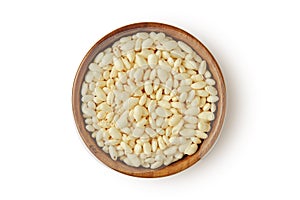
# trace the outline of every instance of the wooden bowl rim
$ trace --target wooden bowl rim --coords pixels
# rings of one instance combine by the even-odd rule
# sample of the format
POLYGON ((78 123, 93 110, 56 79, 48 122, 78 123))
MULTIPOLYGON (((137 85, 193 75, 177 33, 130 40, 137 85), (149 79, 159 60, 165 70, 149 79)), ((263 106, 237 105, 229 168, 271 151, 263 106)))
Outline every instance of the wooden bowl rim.
POLYGON ((119 28, 107 34, 94 44, 85 56, 80 64, 75 77, 72 90, 72 108, 75 121, 78 131, 85 144, 95 157, 109 167, 121 173, 136 177, 153 178, 167 176, 183 171, 194 164, 206 155, 215 143, 220 134, 224 121, 226 110, 226 90, 224 78, 217 62, 213 56, 205 46, 195 37, 189 33, 181 29, 171 25, 154 22, 142 22, 138 23, 130 24, 119 28), (183 41, 193 48, 195 52, 208 62, 208 67, 213 76, 216 81, 216 86, 218 91, 218 95, 220 99, 217 103, 216 119, 212 123, 212 128, 209 133, 209 137, 203 141, 196 153, 190 156, 186 156, 168 166, 156 169, 151 169, 139 167, 140 168, 131 167, 120 161, 113 161, 108 154, 105 153, 101 148, 97 146, 96 142, 86 130, 84 124, 84 120, 81 111, 81 86, 89 64, 95 56, 95 55, 109 46, 115 41, 126 35, 131 35, 137 32, 142 32, 140 31, 148 32, 153 31, 157 32, 160 31, 166 33, 166 35, 170 35, 173 39, 183 41))

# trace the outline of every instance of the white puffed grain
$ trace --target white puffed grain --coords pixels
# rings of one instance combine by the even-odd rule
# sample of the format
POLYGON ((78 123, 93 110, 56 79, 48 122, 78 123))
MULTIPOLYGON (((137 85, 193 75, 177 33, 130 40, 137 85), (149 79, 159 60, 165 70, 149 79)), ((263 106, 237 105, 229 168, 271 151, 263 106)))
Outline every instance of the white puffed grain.
POLYGON ((181 102, 171 102, 171 106, 174 108, 176 108, 180 110, 184 109, 185 108, 185 104, 181 102))
POLYGON ((198 96, 203 97, 208 97, 209 95, 209 93, 205 90, 197 90, 196 92, 198 96))
POLYGON ((152 152, 156 152, 157 150, 158 144, 156 139, 153 139, 151 143, 152 152))
POLYGON ((170 52, 170 53, 172 57, 176 58, 180 58, 181 59, 185 57, 185 53, 177 49, 175 49, 170 52))
POLYGON ((131 69, 132 65, 130 63, 127 58, 122 58, 122 63, 123 61, 125 68, 126 66, 127 71, 129 69, 131 69))
MULTIPOLYGON (((141 56, 146 59, 148 58, 148 56, 154 53, 154 51, 150 49, 144 49, 138 54, 141 56)), ((143 66, 146 67, 148 66, 143 66)))
POLYGON ((162 51, 162 59, 163 57, 166 61, 169 57, 170 59, 170 55, 168 51, 162 51))
POLYGON ((191 80, 193 79, 187 78, 189 79, 185 79, 180 82, 180 84, 181 86, 186 85, 191 85, 193 81, 191 80))
POLYGON ((110 127, 108 131, 110 135, 113 139, 121 139, 121 134, 119 130, 114 127, 111 127, 111 129, 110 127))
POLYGON ((175 62, 173 58, 171 57, 170 56, 167 60, 168 64, 173 67, 175 62))
POLYGON ((179 152, 177 152, 174 156, 174 161, 176 161, 182 158, 183 157, 183 153, 179 152))
POLYGON ((180 94, 179 98, 179 102, 183 102, 182 103, 186 101, 187 97, 187 92, 184 92, 180 94))
POLYGON ((110 156, 113 160, 117 160, 118 154, 114 146, 110 145, 108 151, 110 155, 110 156))
POLYGON ((163 47, 168 51, 169 51, 176 48, 177 46, 177 42, 173 40, 169 40, 171 41, 162 42, 163 47))
POLYGON ((127 153, 127 155, 132 153, 132 150, 130 146, 126 143, 122 141, 121 142, 120 144, 121 146, 125 152, 126 155, 127 153))
POLYGON ((159 88, 156 93, 156 100, 158 101, 162 99, 162 93, 163 89, 161 88, 159 88))
POLYGON ((148 95, 152 94, 153 91, 153 87, 150 81, 146 81, 144 87, 146 94, 148 95))
POLYGON ((179 85, 179 81, 175 79, 174 78, 173 84, 173 88, 177 89, 179 85))
POLYGON ((171 72, 172 68, 169 64, 169 63, 163 60, 159 60, 158 62, 159 68, 164 70, 168 72, 171 72))
POLYGON ((85 121, 86 124, 92 124, 93 123, 91 118, 86 118, 85 121))
POLYGON ((181 81, 186 79, 190 77, 189 76, 187 73, 183 73, 181 74, 176 74, 174 75, 174 79, 181 81))
POLYGON ((164 118, 160 117, 159 116, 156 120, 156 127, 161 127, 164 121, 164 118))
POLYGON ((168 147, 170 144, 168 137, 164 134, 162 136, 163 140, 168 147))
POLYGON ((193 57, 192 53, 188 53, 185 57, 186 60, 192 60, 193 58, 193 57))
POLYGON ((104 146, 102 149, 105 153, 109 153, 108 150, 109 152, 109 147, 108 146, 104 146))
POLYGON ((198 72, 199 74, 204 75, 206 71, 207 65, 205 60, 201 61, 198 72))
POLYGON ((154 67, 156 66, 158 62, 158 58, 157 55, 153 54, 149 54, 151 55, 148 55, 148 62, 149 66, 153 68, 154 67))
POLYGON ((163 100, 159 101, 158 100, 158 105, 166 109, 170 109, 171 108, 171 104, 167 101, 163 100))
POLYGON ((95 63, 99 64, 101 61, 104 55, 104 52, 102 52, 98 54, 97 55, 94 60, 95 63))
POLYGON ((140 56, 141 55, 136 54, 135 60, 137 65, 140 67, 144 67, 147 66, 147 62, 144 57, 140 56))
POLYGON ((137 167, 138 167, 142 164, 141 163, 138 157, 136 156, 138 155, 133 154, 129 153, 131 154, 127 154, 127 158, 128 158, 132 166, 137 167))
POLYGON ((191 137, 191 141, 196 144, 200 144, 201 142, 201 140, 197 137, 191 137))
POLYGON ((133 136, 137 138, 140 138, 144 133, 145 128, 143 127, 135 127, 132 133, 132 137, 133 136))
POLYGON ((135 50, 136 51, 140 51, 142 46, 142 39, 140 38, 138 38, 135 43, 134 51, 135 50))
POLYGON ((152 81, 156 78, 156 73, 157 75, 156 70, 157 69, 152 69, 152 71, 150 73, 149 80, 153 80, 152 81))
POLYGON ((88 84, 84 82, 82 85, 81 90, 81 95, 84 96, 87 94, 88 88, 88 84))
POLYGON ((192 143, 191 141, 187 141, 185 142, 180 145, 179 146, 178 148, 179 152, 184 153, 184 152, 188 146, 192 143))
POLYGON ((201 139, 205 139, 209 136, 204 132, 199 130, 196 130, 196 132, 195 136, 201 139))
POLYGON ((125 43, 131 40, 133 38, 130 36, 127 36, 120 38, 119 42, 120 40, 120 43, 125 43))
POLYGON ((91 132, 95 131, 95 129, 92 125, 88 124, 87 126, 86 124, 86 131, 87 129, 90 133, 91 132))
POLYGON ((154 138, 157 134, 152 128, 147 127, 146 126, 145 131, 151 138, 154 138))
POLYGON ((219 99, 219 97, 217 96, 209 96, 208 98, 207 96, 207 101, 211 103, 214 103, 218 101, 219 99))
POLYGON ((153 45, 153 39, 152 38, 148 38, 142 42, 142 49, 149 48, 153 45))
MULTIPOLYGON (((206 98, 204 97, 200 98, 200 97, 197 98, 201 100, 192 105, 197 105, 201 108, 206 104, 206 98), (196 103, 197 103, 198 104, 196 104, 196 103)), ((192 101, 191 105, 193 103, 192 101)))
POLYGON ((217 95, 217 91, 215 87, 211 86, 206 86, 205 89, 209 94, 213 96, 217 95))
POLYGON ((182 85, 184 86, 179 86, 177 89, 178 93, 188 92, 191 91, 192 87, 191 89, 191 86, 187 85, 182 85))
POLYGON ((161 150, 163 150, 167 147, 162 137, 160 135, 157 139, 158 145, 161 150))
POLYGON ((204 75, 204 77, 208 79, 209 78, 211 78, 211 73, 208 71, 206 71, 204 75))
POLYGON ((139 38, 140 38, 144 40, 148 38, 149 37, 149 33, 145 32, 140 32, 135 35, 139 38))
POLYGON ((144 74, 143 79, 143 81, 145 81, 149 79, 151 71, 151 69, 147 69, 144 74))
POLYGON ((194 83, 190 86, 194 89, 198 89, 197 90, 204 88, 206 86, 206 82, 202 81, 201 81, 194 83))
POLYGON ((119 150, 118 152, 117 150, 117 156, 119 157, 123 157, 125 154, 123 150, 119 150))
POLYGON ((150 158, 146 158, 144 161, 147 163, 151 164, 155 162, 155 158, 151 157, 150 158))
POLYGON ((173 116, 169 118, 168 124, 171 126, 176 126, 182 118, 182 116, 180 115, 173 115, 173 116))
MULTIPOLYGON (((165 83, 165 89, 167 89, 171 90, 173 85, 173 82, 172 77, 169 77, 165 83)), ((174 91, 175 91, 175 90, 174 89, 174 91)), ((175 95, 175 94, 174 93, 174 95, 175 95)))
POLYGON ((136 127, 144 127, 148 121, 147 122, 146 118, 142 118, 141 120, 136 123, 136 127))
POLYGON ((120 129, 122 133, 124 133, 128 134, 132 132, 132 131, 129 127, 125 127, 125 128, 120 129))
POLYGON ((190 155, 194 154, 197 150, 198 149, 198 145, 196 144, 190 144, 190 146, 189 144, 185 150, 184 149, 184 154, 190 155))
POLYGON ((198 124, 198 127, 199 131, 208 132, 210 129, 210 124, 206 122, 202 121, 201 120, 198 124))
POLYGON ((205 111, 201 112, 198 116, 200 119, 211 121, 215 119, 214 113, 213 113, 209 111, 205 111))
POLYGON ((102 101, 106 101, 106 95, 104 91, 99 87, 96 87, 94 91, 95 91, 96 96, 102 101))
POLYGON ((87 102, 88 109, 89 108, 90 108, 94 110, 95 110, 96 106, 96 104, 92 101, 91 101, 87 102))
POLYGON ((182 118, 178 123, 178 124, 173 127, 172 131, 172 135, 178 135, 179 133, 179 132, 183 126, 184 125, 184 121, 182 118))
POLYGON ((173 114, 168 110, 164 109, 166 108, 161 107, 157 107, 155 111, 158 116, 163 117, 169 117, 169 116, 173 114))
POLYGON ((208 79, 205 80, 205 81, 207 84, 212 86, 216 84, 215 80, 210 78, 208 79))
POLYGON ((135 41, 134 40, 130 40, 120 45, 120 49, 125 52, 126 52, 135 48, 135 41))
POLYGON ((184 126, 184 128, 191 129, 196 129, 197 127, 197 123, 193 124, 189 123, 185 123, 184 126))
POLYGON ((211 105, 210 103, 206 103, 203 107, 202 110, 204 111, 208 111, 210 109, 211 105))
POLYGON ((140 154, 142 150, 142 146, 139 144, 135 144, 134 149, 134 153, 136 154, 140 154))
POLYGON ((183 50, 188 53, 192 53, 193 52, 192 48, 185 43, 181 41, 178 41, 178 46, 183 50))
POLYGON ((149 142, 147 142, 143 144, 143 151, 144 153, 149 155, 150 153, 151 155, 151 146, 149 142))
POLYGON ((194 136, 195 132, 195 130, 193 129, 181 129, 183 130, 179 131, 179 134, 185 137, 190 137, 194 136))
POLYGON ((172 136, 172 138, 171 136, 169 140, 170 144, 175 145, 179 145, 180 143, 180 141, 178 137, 176 136, 172 136))
POLYGON ((116 127, 120 129, 126 127, 128 125, 128 121, 127 116, 128 118, 129 111, 125 111, 116 122, 116 127))
POLYGON ((215 112, 216 110, 216 104, 212 103, 211 104, 211 109, 210 107, 211 112, 215 112))
POLYGON ((85 114, 89 117, 95 116, 96 114, 97 113, 93 110, 89 108, 83 108, 82 110, 84 114, 85 114))
POLYGON ((135 80, 135 82, 139 82, 142 81, 143 76, 144 72, 145 71, 141 68, 137 68, 133 76, 135 80))
POLYGON ((135 58, 135 51, 133 50, 131 50, 127 52, 126 57, 128 58, 129 62, 133 62, 135 58))
POLYGON ((157 153, 154 158, 155 158, 155 161, 162 161, 167 157, 163 154, 162 150, 159 149, 156 153, 157 153))
POLYGON ((183 62, 183 66, 184 65, 186 69, 190 69, 194 70, 197 69, 197 63, 191 60, 186 60, 183 62))
POLYGON ((107 65, 112 63, 113 59, 113 54, 111 53, 106 53, 103 57, 100 63, 100 66, 103 67, 107 65))
POLYGON ((119 58, 120 56, 121 58, 121 52, 119 48, 117 47, 113 47, 113 52, 115 56, 119 58))
POLYGON ((89 70, 94 71, 100 71, 100 69, 101 69, 99 65, 95 63, 90 63, 89 68, 88 66, 89 70))
POLYGON ((155 39, 156 40, 160 42, 164 40, 165 38, 165 34, 160 32, 161 33, 157 33, 155 39))
POLYGON ((88 83, 92 82, 94 78, 94 75, 92 71, 88 71, 86 75, 85 76, 85 81, 88 83))
POLYGON ((168 72, 164 70, 159 68, 158 70, 157 68, 157 73, 158 77, 162 83, 165 83, 167 80, 169 76, 169 73, 168 72))
POLYGON ((182 118, 188 123, 192 124, 196 124, 198 121, 199 120, 195 117, 190 115, 187 115, 182 118))
POLYGON ((151 168, 150 166, 151 169, 156 169, 160 167, 163 163, 163 161, 156 161, 155 163, 151 164, 151 168))
POLYGON ((164 161, 164 165, 166 166, 173 162, 173 156, 167 156, 167 157, 164 161))
POLYGON ((200 111, 199 107, 195 107, 197 106, 193 107, 193 106, 189 108, 183 113, 186 115, 198 115, 200 111))

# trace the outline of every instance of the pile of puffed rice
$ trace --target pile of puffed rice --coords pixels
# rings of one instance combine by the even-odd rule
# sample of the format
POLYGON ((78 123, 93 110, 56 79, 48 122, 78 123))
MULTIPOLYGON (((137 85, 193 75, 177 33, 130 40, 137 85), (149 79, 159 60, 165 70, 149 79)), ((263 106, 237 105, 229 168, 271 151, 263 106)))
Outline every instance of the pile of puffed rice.
POLYGON ((114 160, 118 159, 130 166, 155 169, 164 165, 166 166, 180 159, 185 155, 191 155, 196 152, 202 140, 206 139, 211 128, 211 121, 215 120, 216 102, 219 100, 215 86, 215 81, 207 68, 206 61, 194 52, 192 48, 182 41, 176 41, 163 33, 148 32, 140 32, 133 35, 124 37, 117 41, 110 47, 99 53, 90 65, 81 88, 82 102, 82 112, 85 119, 86 129, 96 141, 98 146, 114 160))

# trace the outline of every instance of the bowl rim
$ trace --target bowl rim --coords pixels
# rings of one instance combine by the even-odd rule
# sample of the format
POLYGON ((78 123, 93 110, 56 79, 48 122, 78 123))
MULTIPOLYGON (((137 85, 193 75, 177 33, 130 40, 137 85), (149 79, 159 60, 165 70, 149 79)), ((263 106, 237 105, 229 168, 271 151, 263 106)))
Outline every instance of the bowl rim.
POLYGON ((77 129, 79 134, 86 146, 97 159, 112 169, 124 174, 137 177, 152 178, 168 176, 182 171, 193 165, 207 154, 215 144, 221 132, 226 114, 226 88, 224 78, 220 68, 216 60, 209 50, 195 37, 189 33, 177 27, 171 25, 155 22, 140 22, 127 25, 116 29, 107 34, 95 43, 86 54, 79 66, 74 79, 72 91, 72 110, 77 129), (176 40, 181 40, 191 46, 196 53, 200 55, 203 59, 207 61, 209 70, 215 78, 219 98, 215 120, 211 122, 212 128, 209 133, 209 137, 202 142, 196 153, 190 156, 187 156, 167 166, 158 169, 138 168, 132 167, 127 165, 121 161, 113 161, 108 154, 103 151, 96 143, 95 139, 91 137, 91 134, 85 129, 84 120, 81 110, 81 86, 89 64, 97 54, 113 44, 117 40, 126 35, 131 35, 138 32, 152 32, 150 31, 159 32, 157 31, 163 32, 170 36, 176 40), (175 36, 169 33, 178 34, 175 36), (200 49, 202 53, 198 53, 200 49))

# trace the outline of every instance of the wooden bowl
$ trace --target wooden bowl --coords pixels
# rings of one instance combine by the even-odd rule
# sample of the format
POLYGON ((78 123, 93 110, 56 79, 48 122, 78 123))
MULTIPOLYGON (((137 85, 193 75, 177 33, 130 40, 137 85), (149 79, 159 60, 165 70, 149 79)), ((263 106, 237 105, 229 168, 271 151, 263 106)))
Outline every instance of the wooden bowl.
POLYGON ((94 155, 101 161, 109 167, 119 172, 129 175, 139 177, 162 177, 177 173, 189 167, 204 157, 207 152, 212 148, 218 137, 224 120, 226 105, 226 89, 222 73, 216 61, 212 55, 204 45, 192 35, 176 27, 160 23, 147 22, 143 23, 138 23, 125 26, 111 32, 98 41, 89 51, 83 59, 76 74, 73 86, 72 99, 73 112, 78 131, 85 144, 94 155), (139 167, 140 168, 131 167, 120 161, 113 161, 107 153, 103 152, 101 148, 97 146, 95 139, 92 138, 89 132, 85 129, 85 125, 81 110, 81 86, 88 68, 89 63, 94 59, 97 54, 113 44, 114 42, 127 35, 132 35, 138 32, 163 32, 167 35, 171 36, 174 39, 183 41, 193 48, 203 59, 207 61, 208 68, 216 82, 216 87, 218 91, 218 95, 220 99, 217 103, 216 119, 212 123, 212 128, 208 135, 210 136, 203 141, 196 153, 190 156, 185 156, 181 159, 167 166, 156 169, 151 169, 139 167))

